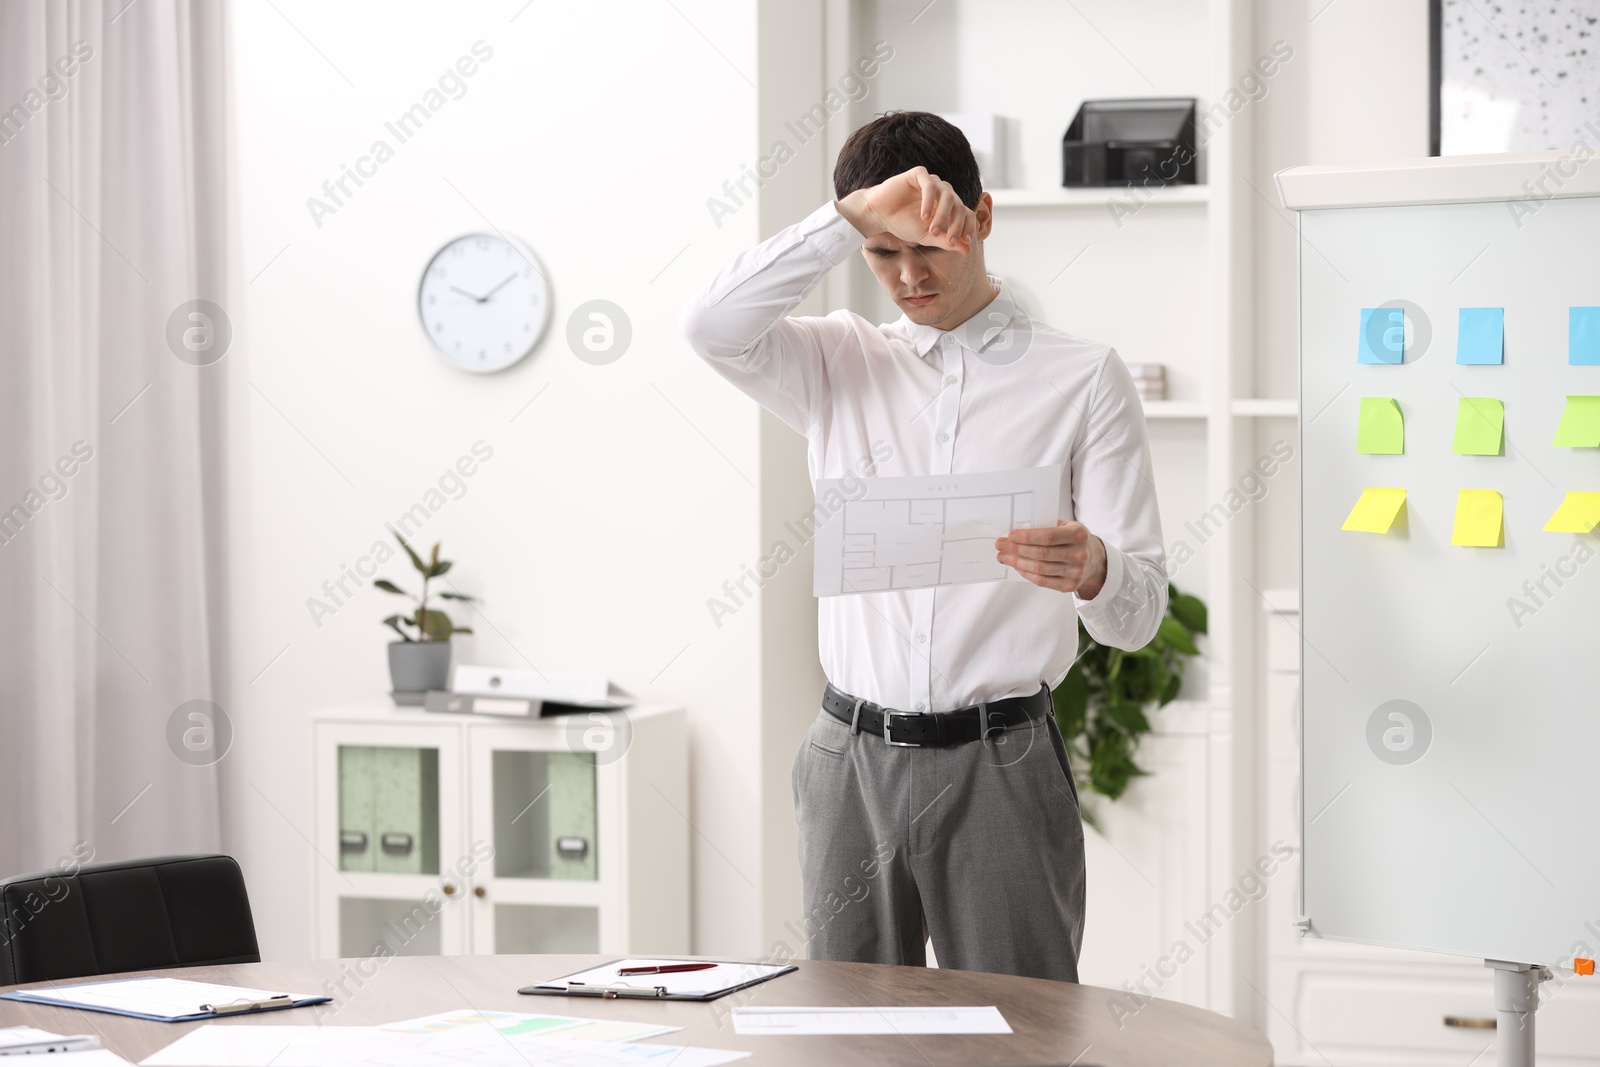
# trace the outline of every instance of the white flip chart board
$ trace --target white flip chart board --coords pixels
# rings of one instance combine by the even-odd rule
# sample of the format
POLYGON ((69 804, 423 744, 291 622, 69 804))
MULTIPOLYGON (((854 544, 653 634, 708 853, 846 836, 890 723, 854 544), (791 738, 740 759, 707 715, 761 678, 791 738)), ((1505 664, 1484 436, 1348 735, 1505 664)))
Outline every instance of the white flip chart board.
POLYGON ((1600 395, 1600 366, 1569 363, 1571 309, 1600 306, 1600 159, 1582 166, 1553 153, 1365 168, 1296 168, 1278 176, 1285 204, 1299 211, 1302 453, 1303 911, 1311 935, 1569 968, 1573 955, 1600 955, 1600 543, 1593 534, 1544 530, 1569 492, 1600 492, 1600 447, 1559 447, 1554 441, 1569 395, 1600 395), (1491 491, 1504 505, 1497 548, 1452 545, 1460 490, 1491 491), (1462 398, 1499 399, 1505 427, 1499 455, 1454 453, 1462 398), (1400 363, 1359 363, 1362 309, 1400 307, 1407 338, 1400 363), (1463 309, 1503 309, 1503 363, 1457 363, 1463 309), (1358 453, 1362 398, 1394 399, 1403 418, 1403 454, 1358 453), (1405 504, 1384 534, 1341 529, 1366 488, 1404 488, 1405 504), (1525 189, 1558 166, 1573 176, 1542 183, 1556 198, 1531 200, 1525 189))

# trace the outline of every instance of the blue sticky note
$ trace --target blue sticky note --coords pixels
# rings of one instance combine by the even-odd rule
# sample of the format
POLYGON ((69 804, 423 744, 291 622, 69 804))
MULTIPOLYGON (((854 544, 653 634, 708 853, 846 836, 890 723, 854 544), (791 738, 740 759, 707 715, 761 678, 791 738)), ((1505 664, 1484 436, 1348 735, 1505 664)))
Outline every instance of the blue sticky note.
POLYGON ((1569 365, 1600 365, 1600 307, 1575 307, 1569 307, 1569 365))
POLYGON ((1456 363, 1468 365, 1503 365, 1504 308, 1459 308, 1458 342, 1456 363))
POLYGON ((1404 331, 1404 311, 1400 308, 1361 308, 1360 335, 1358 355, 1358 364, 1399 364, 1403 363, 1404 331))

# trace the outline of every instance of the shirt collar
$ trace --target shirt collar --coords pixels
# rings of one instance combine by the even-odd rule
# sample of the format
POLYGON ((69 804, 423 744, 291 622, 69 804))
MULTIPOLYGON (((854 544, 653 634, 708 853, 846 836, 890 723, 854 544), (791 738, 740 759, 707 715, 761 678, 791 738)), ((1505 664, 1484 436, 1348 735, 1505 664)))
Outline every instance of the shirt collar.
POLYGON ((963 323, 951 330, 915 323, 902 313, 900 321, 919 358, 924 357, 947 335, 953 336, 958 343, 975 353, 981 353, 1011 328, 1017 314, 1016 304, 999 278, 989 275, 988 282, 996 293, 992 301, 963 323))

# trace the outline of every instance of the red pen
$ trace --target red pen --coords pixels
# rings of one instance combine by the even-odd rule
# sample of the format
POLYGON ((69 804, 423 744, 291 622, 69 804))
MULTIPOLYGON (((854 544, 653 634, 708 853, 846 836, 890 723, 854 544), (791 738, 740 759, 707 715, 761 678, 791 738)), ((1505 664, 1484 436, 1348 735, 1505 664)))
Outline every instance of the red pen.
POLYGON ((687 963, 661 966, 653 966, 626 968, 622 968, 617 971, 619 976, 630 976, 652 974, 662 974, 692 972, 715 968, 718 964, 712 963, 687 963))

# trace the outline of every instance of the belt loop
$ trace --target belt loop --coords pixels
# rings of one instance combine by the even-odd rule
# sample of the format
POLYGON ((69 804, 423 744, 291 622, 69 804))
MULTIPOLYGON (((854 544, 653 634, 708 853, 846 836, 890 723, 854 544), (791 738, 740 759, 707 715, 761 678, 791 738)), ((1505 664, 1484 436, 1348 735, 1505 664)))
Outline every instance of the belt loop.
POLYGON ((850 727, 850 732, 853 737, 859 734, 859 721, 861 709, 865 699, 858 697, 855 702, 850 727))
POLYGON ((980 702, 979 706, 982 731, 981 739, 986 742, 990 740, 992 732, 1004 732, 1005 724, 1002 715, 999 725, 994 725, 991 721, 986 702, 980 702))

